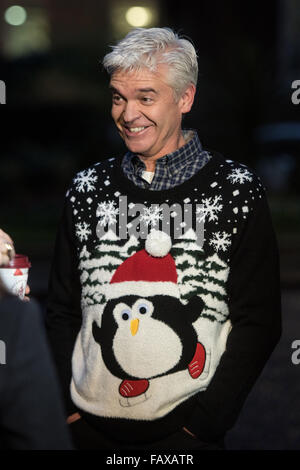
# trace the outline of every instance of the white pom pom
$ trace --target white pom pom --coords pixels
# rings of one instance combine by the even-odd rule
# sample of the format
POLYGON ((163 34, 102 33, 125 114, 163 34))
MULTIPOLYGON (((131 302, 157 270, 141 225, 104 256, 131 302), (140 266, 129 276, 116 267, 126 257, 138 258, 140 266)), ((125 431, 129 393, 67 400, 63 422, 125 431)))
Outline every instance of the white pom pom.
POLYGON ((166 256, 169 252, 172 246, 172 242, 170 236, 164 232, 157 230, 152 230, 147 237, 145 245, 146 250, 151 256, 158 257, 162 257, 166 256))

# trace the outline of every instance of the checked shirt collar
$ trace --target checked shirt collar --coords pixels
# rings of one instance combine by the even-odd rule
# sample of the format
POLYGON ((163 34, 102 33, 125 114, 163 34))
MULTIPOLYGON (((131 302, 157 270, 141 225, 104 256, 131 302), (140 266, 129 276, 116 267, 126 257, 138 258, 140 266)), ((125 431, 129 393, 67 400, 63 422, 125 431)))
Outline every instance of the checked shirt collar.
POLYGON ((149 183, 143 179, 142 174, 146 169, 145 165, 139 158, 139 157, 131 152, 127 152, 123 158, 122 162, 122 166, 125 176, 133 182, 139 187, 157 191, 169 189, 183 183, 190 178, 197 172, 210 160, 211 156, 208 152, 203 150, 196 131, 194 130, 183 130, 183 135, 187 143, 175 151, 156 160, 155 174, 151 183, 149 183))

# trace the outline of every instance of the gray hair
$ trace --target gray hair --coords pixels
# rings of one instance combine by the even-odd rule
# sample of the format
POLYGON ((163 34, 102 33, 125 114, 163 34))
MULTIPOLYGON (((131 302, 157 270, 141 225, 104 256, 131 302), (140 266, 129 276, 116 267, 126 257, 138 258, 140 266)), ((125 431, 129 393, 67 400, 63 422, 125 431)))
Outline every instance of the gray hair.
POLYGON ((165 27, 163 28, 137 28, 132 30, 120 41, 115 46, 111 46, 113 50, 104 57, 103 61, 103 65, 110 76, 118 70, 131 71, 145 67, 154 72, 158 64, 165 64, 169 65, 169 85, 173 88, 175 98, 179 99, 183 91, 192 83, 196 86, 198 77, 198 68, 197 55, 194 46, 190 41, 178 35, 170 28, 165 27))

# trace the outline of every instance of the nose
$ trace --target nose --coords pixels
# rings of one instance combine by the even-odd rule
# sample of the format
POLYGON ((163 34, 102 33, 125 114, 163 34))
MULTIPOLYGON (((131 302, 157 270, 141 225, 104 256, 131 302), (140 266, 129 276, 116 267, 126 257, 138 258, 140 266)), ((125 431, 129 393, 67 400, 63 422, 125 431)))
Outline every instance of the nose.
POLYGON ((137 119, 138 119, 140 115, 137 104, 133 101, 128 101, 125 105, 125 107, 123 113, 123 119, 126 124, 133 122, 137 119))

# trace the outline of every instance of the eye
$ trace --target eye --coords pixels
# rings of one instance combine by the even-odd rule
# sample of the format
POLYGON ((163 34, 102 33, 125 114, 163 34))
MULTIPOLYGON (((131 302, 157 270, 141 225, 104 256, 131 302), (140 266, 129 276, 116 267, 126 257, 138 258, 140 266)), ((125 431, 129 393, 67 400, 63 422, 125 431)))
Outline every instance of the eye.
POLYGON ((130 318, 131 314, 130 310, 125 309, 121 311, 121 318, 126 321, 130 318))
POLYGON ((138 306, 138 312, 141 314, 146 314, 148 311, 148 306, 146 304, 142 304, 138 306))
POLYGON ((118 104, 122 101, 122 97, 119 95, 113 95, 112 100, 114 104, 118 104))
POLYGON ((149 97, 143 97, 142 100, 145 104, 148 104, 152 102, 152 99, 149 97))

